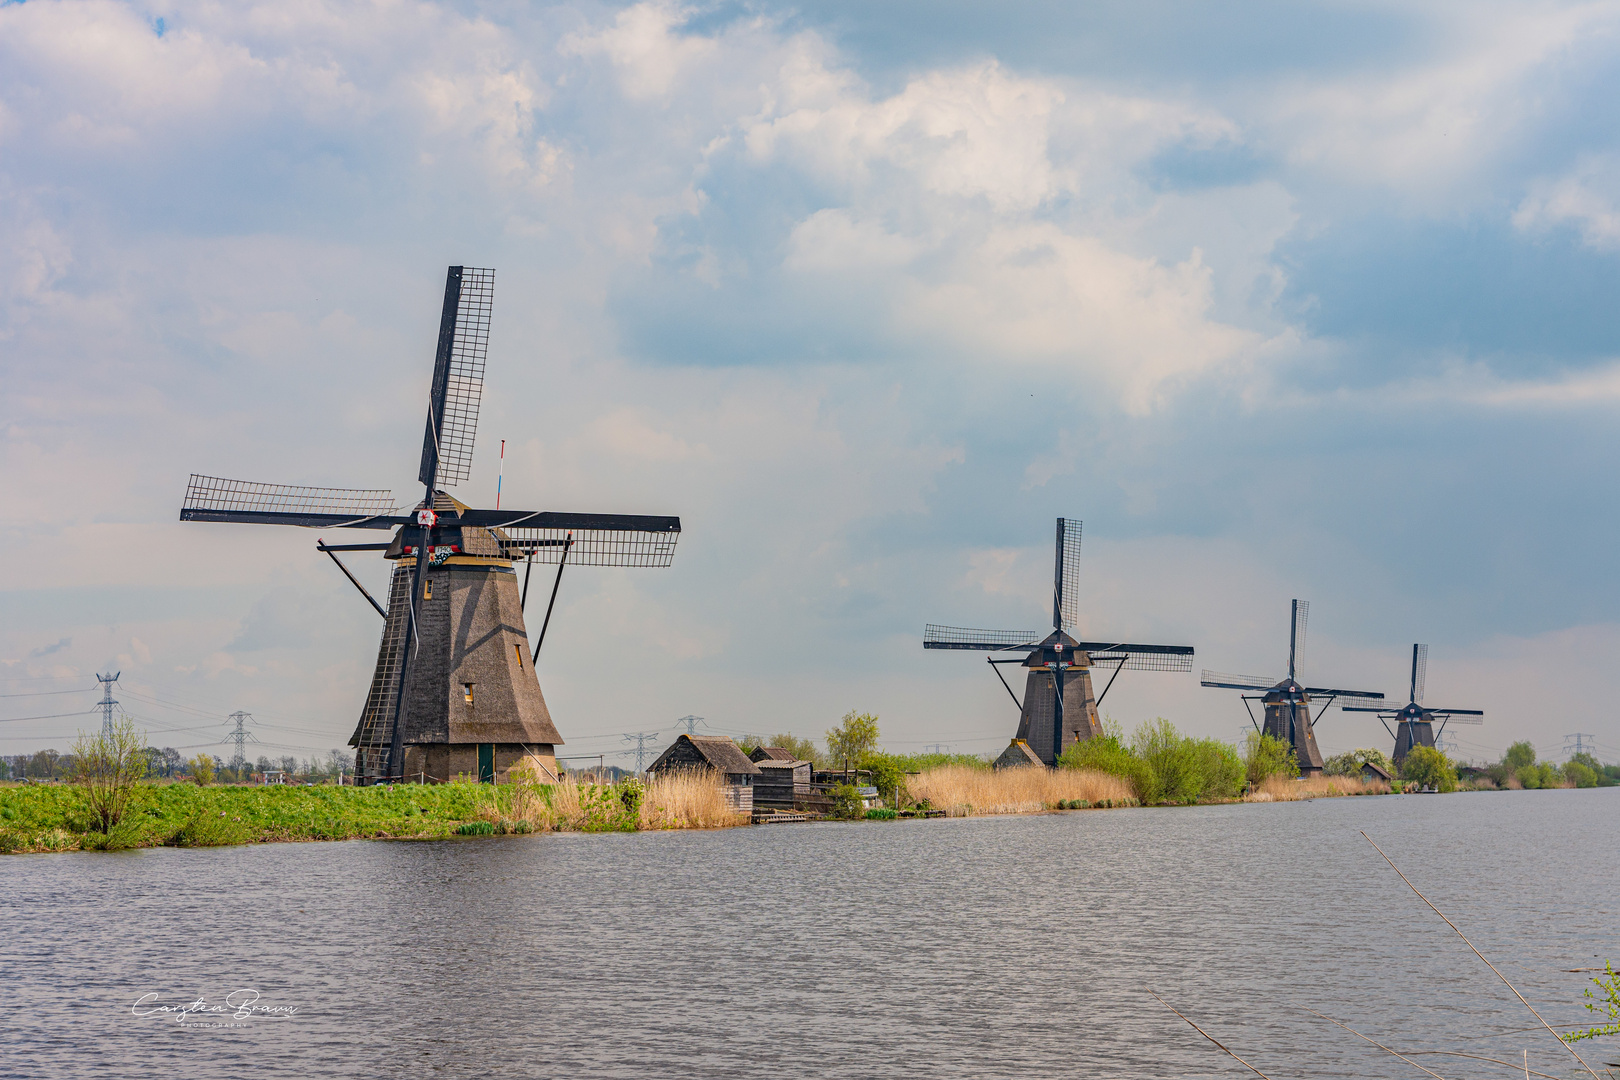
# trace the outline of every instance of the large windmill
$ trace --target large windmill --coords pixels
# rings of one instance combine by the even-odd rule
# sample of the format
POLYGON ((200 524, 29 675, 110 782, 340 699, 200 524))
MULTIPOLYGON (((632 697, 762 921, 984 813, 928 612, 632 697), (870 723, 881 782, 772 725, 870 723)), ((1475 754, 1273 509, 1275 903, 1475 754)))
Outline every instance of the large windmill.
POLYGON ((1077 585, 1082 532, 1079 520, 1057 518, 1051 632, 995 631, 927 624, 923 648, 1026 653, 1022 659, 986 657, 1021 712, 1016 739, 1025 741, 1045 764, 1053 765, 1070 744, 1103 733, 1097 709, 1102 697, 1095 696, 1089 669, 1096 665, 1116 665, 1102 694, 1104 698, 1121 670, 1190 671, 1194 649, 1190 646, 1147 645, 1113 641, 1079 641, 1068 632, 1077 626, 1080 606, 1077 585), (1028 669, 1022 703, 995 665, 1017 663, 1028 669))
POLYGON ((420 778, 445 780, 464 773, 489 781, 523 762, 556 776, 554 747, 561 742, 538 683, 524 616, 529 571, 535 562, 565 565, 668 567, 682 526, 678 517, 472 509, 441 490, 469 478, 492 312, 493 270, 453 266, 448 271, 418 477, 425 494, 410 513, 401 514, 390 491, 265 484, 192 475, 180 520, 395 530, 390 543, 318 544, 385 620, 374 676, 353 738, 357 776, 362 783, 420 778), (386 608, 378 604, 338 559, 337 551, 378 551, 395 564, 386 608), (522 589, 512 563, 527 562, 522 589))
MULTIPOLYGON (((1205 670, 1201 680, 1201 686, 1261 692, 1257 694, 1245 694, 1243 699, 1247 710, 1250 700, 1262 700, 1264 707, 1264 726, 1256 725, 1263 733, 1292 745, 1301 774, 1321 772, 1324 762, 1314 736, 1314 727, 1322 714, 1340 698, 1360 700, 1382 700, 1384 695, 1378 692, 1302 686, 1296 679, 1298 662, 1304 646, 1310 602, 1296 599, 1292 601, 1288 671, 1286 679, 1225 674, 1205 670), (1314 718, 1311 714, 1312 695, 1328 699, 1314 718)), ((1251 723, 1255 719, 1250 708, 1251 723)))
POLYGON ((1479 725, 1483 723, 1483 710, 1435 708, 1423 705, 1428 645, 1414 643, 1409 690, 1409 701, 1403 708, 1344 706, 1344 712, 1376 712, 1395 741, 1393 759, 1397 766, 1402 763, 1412 748, 1419 745, 1432 747, 1448 722, 1479 725), (1439 732, 1433 727, 1436 719, 1440 721, 1439 732), (1391 721, 1397 725, 1393 731, 1388 727, 1391 721))

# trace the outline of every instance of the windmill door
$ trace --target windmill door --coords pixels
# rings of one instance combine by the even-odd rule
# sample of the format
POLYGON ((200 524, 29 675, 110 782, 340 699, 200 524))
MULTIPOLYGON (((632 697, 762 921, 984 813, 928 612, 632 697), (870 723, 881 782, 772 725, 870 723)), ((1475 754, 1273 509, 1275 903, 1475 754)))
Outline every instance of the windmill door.
POLYGON ((478 750, 479 768, 479 779, 481 783, 495 783, 494 744, 479 744, 478 750))

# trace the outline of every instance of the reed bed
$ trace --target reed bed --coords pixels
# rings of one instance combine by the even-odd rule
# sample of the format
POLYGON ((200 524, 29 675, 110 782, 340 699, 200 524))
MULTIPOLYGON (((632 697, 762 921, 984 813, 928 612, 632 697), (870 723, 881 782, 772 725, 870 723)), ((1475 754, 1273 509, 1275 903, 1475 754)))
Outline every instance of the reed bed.
POLYGON ((733 827, 749 823, 750 816, 727 807, 723 776, 708 772, 692 771, 656 776, 644 783, 635 782, 613 785, 582 783, 567 775, 558 783, 520 782, 488 789, 486 799, 479 809, 478 819, 490 823, 498 833, 573 831, 591 832, 733 827))
POLYGON ((1296 778, 1274 775, 1264 779, 1242 798, 1247 802, 1294 801, 1314 798, 1382 794, 1390 793, 1390 785, 1381 781, 1367 781, 1357 777, 1319 775, 1308 778, 1296 778))
POLYGON ((654 776, 647 784, 639 809, 639 828, 646 830, 662 829, 723 828, 748 824, 751 816, 728 808, 724 791, 724 777, 718 774, 689 771, 654 776))
POLYGON ((913 798, 926 801, 953 816, 1031 813, 1056 808, 1060 801, 1084 800, 1095 806, 1100 803, 1127 804, 1135 802, 1135 792, 1127 779, 1094 770, 1023 768, 996 770, 946 765, 907 779, 907 790, 913 798))

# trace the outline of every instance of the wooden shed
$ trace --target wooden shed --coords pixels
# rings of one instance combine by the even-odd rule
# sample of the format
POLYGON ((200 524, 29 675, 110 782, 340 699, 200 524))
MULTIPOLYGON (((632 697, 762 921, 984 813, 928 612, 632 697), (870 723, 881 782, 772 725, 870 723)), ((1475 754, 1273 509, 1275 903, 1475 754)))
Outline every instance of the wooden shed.
POLYGON ((765 758, 755 760, 761 774, 755 782, 755 805, 780 809, 793 809, 811 794, 811 763, 803 760, 765 758))
POLYGON ((790 751, 781 747, 763 746, 756 746, 749 754, 750 759, 756 763, 769 760, 786 761, 797 760, 795 755, 790 751))
POLYGON ((1391 777, 1390 773, 1380 765, 1371 761, 1365 761, 1362 766, 1360 772, 1361 779, 1368 782, 1382 781, 1386 783, 1390 781, 1391 777))
POLYGON ((734 785, 751 786, 759 780, 761 770, 730 737, 719 736, 701 736, 682 734, 648 768, 649 773, 710 769, 725 775, 727 783, 734 785))

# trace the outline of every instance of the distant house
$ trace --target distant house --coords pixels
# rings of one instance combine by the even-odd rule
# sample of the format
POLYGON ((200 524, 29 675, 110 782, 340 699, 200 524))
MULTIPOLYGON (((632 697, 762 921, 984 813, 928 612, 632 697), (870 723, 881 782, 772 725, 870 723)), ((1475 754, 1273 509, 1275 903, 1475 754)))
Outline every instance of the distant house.
POLYGON ((995 769, 1015 768, 1037 766, 1045 767, 1045 763, 1029 745, 1026 740, 1014 738, 993 765, 995 769))
POLYGON ((1362 779, 1369 782, 1380 781, 1387 783, 1391 780, 1391 774, 1376 762, 1368 761, 1363 763, 1360 773, 1362 779))
POLYGON ((270 785, 279 785, 286 784, 286 777, 283 771, 272 771, 263 772, 263 784, 270 785))
POLYGON ((724 774, 728 784, 752 787, 760 777, 761 770, 732 739, 722 736, 701 736, 682 734, 648 768, 649 774, 708 769, 724 774))

